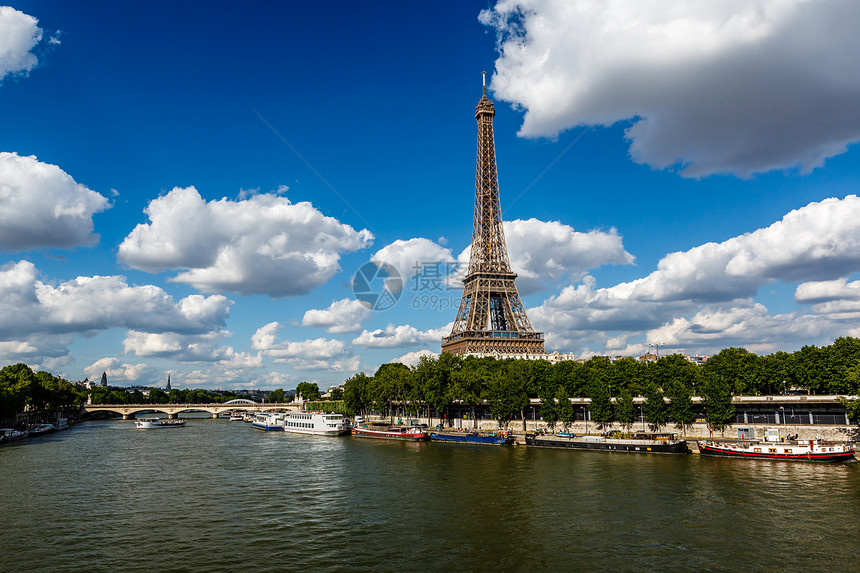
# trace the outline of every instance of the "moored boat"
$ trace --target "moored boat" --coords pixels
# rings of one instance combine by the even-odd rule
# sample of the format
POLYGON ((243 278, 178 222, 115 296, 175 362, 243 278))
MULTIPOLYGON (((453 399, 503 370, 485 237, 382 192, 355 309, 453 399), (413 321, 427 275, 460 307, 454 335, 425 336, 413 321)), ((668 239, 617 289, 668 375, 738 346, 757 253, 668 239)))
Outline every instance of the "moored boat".
POLYGON ((669 433, 643 433, 639 432, 628 438, 586 435, 578 436, 566 433, 562 434, 542 436, 531 434, 526 434, 525 441, 528 446, 549 447, 618 452, 684 454, 689 454, 690 451, 685 440, 677 438, 677 434, 669 433))
POLYGON ((805 440, 793 442, 760 442, 756 441, 742 442, 723 442, 712 440, 703 440, 697 442, 701 455, 756 459, 765 459, 787 461, 814 462, 838 462, 855 461, 854 450, 846 444, 836 443, 820 440, 805 440))
POLYGON ((284 421, 284 429, 286 432, 306 434, 335 436, 345 434, 350 431, 350 426, 348 421, 341 414, 306 411, 298 411, 287 414, 284 421))
POLYGON ((17 430, 13 428, 0 428, 0 444, 3 444, 15 441, 21 440, 28 437, 30 433, 26 430, 22 431, 17 430))
POLYGON ((242 413, 237 411, 232 411, 229 417, 230 422, 231 421, 243 421, 243 415, 242 413))
POLYGON ((511 432, 496 432, 487 434, 483 434, 476 432, 460 433, 454 432, 434 431, 430 433, 430 440, 435 441, 452 443, 486 445, 512 445, 516 444, 516 438, 511 432))
POLYGON ((260 413, 256 415, 252 423, 253 428, 267 431, 284 431, 285 415, 282 413, 270 413, 260 413))
POLYGON ((52 433, 57 431, 57 427, 55 425, 48 423, 43 423, 39 424, 32 424, 28 426, 29 437, 34 437, 52 433))
POLYGON ((352 429, 352 434, 354 437, 367 438, 372 438, 407 441, 424 441, 429 439, 429 435, 424 429, 413 426, 386 425, 375 427, 370 424, 355 425, 352 429))
POLYGON ((170 419, 148 418, 143 418, 136 420, 136 429, 149 429, 172 428, 181 427, 185 426, 186 422, 184 419, 170 419))

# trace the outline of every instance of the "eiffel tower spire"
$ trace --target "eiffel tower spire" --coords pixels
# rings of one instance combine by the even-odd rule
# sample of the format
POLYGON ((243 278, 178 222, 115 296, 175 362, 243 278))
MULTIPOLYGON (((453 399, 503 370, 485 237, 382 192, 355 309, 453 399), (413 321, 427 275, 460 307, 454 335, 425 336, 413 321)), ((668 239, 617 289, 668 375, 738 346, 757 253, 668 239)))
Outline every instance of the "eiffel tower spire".
POLYGON ((484 72, 483 94, 476 108, 475 117, 478 124, 478 135, 474 223, 469 265, 464 282, 463 297, 450 335, 442 340, 442 350, 456 354, 545 354, 543 334, 534 331, 522 305, 515 283, 516 274, 511 269, 505 241, 500 203, 493 130, 494 104, 487 98, 484 72))

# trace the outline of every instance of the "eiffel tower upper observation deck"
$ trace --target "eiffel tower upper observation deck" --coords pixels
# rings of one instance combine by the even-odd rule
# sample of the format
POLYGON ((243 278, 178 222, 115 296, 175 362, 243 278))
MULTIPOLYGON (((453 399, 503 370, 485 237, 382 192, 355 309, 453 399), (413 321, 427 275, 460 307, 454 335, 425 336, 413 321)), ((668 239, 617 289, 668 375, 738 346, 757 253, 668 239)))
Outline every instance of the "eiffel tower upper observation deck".
POLYGON ((469 266, 464 281, 463 297, 450 335, 442 340, 442 351, 457 354, 501 355, 545 355, 543 334, 534 331, 523 307, 515 282, 516 275, 511 269, 505 241, 500 204, 493 131, 494 105, 487 97, 484 74, 483 95, 476 108, 475 116, 478 126, 478 135, 474 224, 469 266))

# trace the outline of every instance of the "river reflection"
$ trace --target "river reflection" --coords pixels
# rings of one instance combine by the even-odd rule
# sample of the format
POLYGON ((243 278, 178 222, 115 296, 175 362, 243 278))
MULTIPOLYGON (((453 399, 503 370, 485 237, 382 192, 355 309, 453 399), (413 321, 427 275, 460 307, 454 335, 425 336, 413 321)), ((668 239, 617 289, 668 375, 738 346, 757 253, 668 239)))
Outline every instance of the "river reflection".
POLYGON ((822 465, 676 456, 488 447, 430 443, 400 443, 352 438, 330 438, 255 431, 246 423, 199 419, 177 429, 138 431, 130 421, 92 422, 21 445, 0 448, 0 521, 5 527, 0 543, 0 571, 217 571, 240 568, 251 571, 320 570, 665 570, 857 570, 855 549, 860 504, 859 464, 822 465))

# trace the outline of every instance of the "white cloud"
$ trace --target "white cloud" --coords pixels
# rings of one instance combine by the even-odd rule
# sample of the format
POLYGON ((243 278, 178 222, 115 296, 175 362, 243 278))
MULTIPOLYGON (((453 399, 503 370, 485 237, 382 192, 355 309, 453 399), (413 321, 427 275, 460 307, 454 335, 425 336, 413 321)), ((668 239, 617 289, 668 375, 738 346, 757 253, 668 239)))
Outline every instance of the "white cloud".
POLYGON ((396 268, 405 282, 420 272, 427 265, 434 266, 438 264, 442 264, 441 272, 446 272, 444 263, 455 263, 451 250, 440 245, 428 239, 419 237, 406 240, 397 240, 374 253, 371 258, 372 262, 390 264, 396 268))
POLYGON ((147 333, 171 332, 188 335, 202 335, 223 330, 232 302, 220 295, 204 296, 192 295, 177 301, 160 288, 152 285, 129 286, 123 276, 78 277, 58 284, 39 281, 36 267, 28 260, 0 266, 0 341, 6 341, 20 350, 17 356, 44 356, 57 357, 67 354, 72 334, 89 336, 110 328, 126 328, 147 333))
POLYGON ((837 325, 822 317, 799 313, 791 313, 771 315, 763 304, 752 303, 747 305, 733 306, 729 305, 705 307, 688 319, 680 317, 647 333, 646 338, 651 343, 659 342, 670 348, 685 348, 689 351, 709 353, 727 346, 744 347, 753 352, 768 353, 778 350, 787 344, 797 345, 830 336, 837 325))
MULTIPOLYGON (((632 264, 635 258, 623 248, 622 239, 614 228, 606 232, 594 230, 587 232, 576 232, 574 228, 557 221, 544 222, 533 218, 526 220, 515 220, 503 223, 512 270, 518 274, 517 285, 519 292, 524 296, 549 288, 555 288, 564 277, 571 281, 577 281, 585 275, 586 270, 609 264, 632 264)), ((470 245, 457 257, 467 266, 469 258, 470 245)))
POLYGON ((811 2, 804 0, 726 0, 719 2, 599 0, 572 2, 565 0, 502 0, 493 8, 481 12, 480 20, 498 31, 500 55, 491 84, 496 96, 526 110, 520 134, 529 137, 550 137, 578 125, 609 125, 623 120, 632 122, 627 131, 632 159, 660 169, 680 164, 683 175, 696 177, 724 171, 742 175, 799 165, 806 171, 822 164, 826 158, 844 152, 848 143, 860 140, 860 59, 860 38, 854 26, 860 18, 860 5, 849 0, 811 2))
POLYGON ((102 373, 106 373, 109 385, 119 385, 117 382, 145 385, 153 382, 156 376, 156 371, 150 366, 144 363, 136 364, 121 363, 117 358, 111 357, 104 357, 85 367, 84 372, 91 382, 97 382, 100 380, 102 373))
POLYGON ((38 20, 9 6, 0 6, 0 81, 9 74, 26 73, 33 69, 38 63, 37 58, 31 51, 39 42, 42 38, 42 31, 38 26, 38 20))
POLYGON ((398 362, 406 365, 412 367, 416 366, 419 363, 422 356, 436 357, 440 354, 424 349, 414 352, 410 352, 402 356, 391 361, 392 362, 398 362))
POLYGON ((650 329, 670 328, 668 332, 658 331, 655 336, 670 336, 675 330, 691 333, 672 337, 674 341, 702 344, 708 339, 716 346, 756 339, 755 328, 772 328, 773 340, 802 340, 801 335, 824 336, 828 332, 844 335, 845 325, 837 321, 860 317, 860 285, 838 278, 860 270, 860 228, 855 223, 860 215, 860 199, 852 195, 842 200, 827 199, 790 212, 781 220, 765 228, 718 243, 708 243, 683 252, 670 253, 660 261, 656 270, 644 278, 599 289, 593 277, 586 276, 580 284, 568 286, 528 313, 536 329, 547 331, 547 345, 578 344, 593 337, 595 332, 639 332, 650 329), (812 314, 786 314, 764 319, 766 309, 751 302, 761 286, 777 281, 788 283, 803 279, 824 281, 798 285, 795 297, 799 304, 812 304, 812 314), (742 334, 729 324, 732 319, 751 331, 742 334))
POLYGON ((263 367, 262 352, 253 353, 237 352, 232 346, 217 346, 214 342, 230 334, 225 331, 214 331, 210 333, 195 335, 179 334, 174 332, 160 333, 142 332, 130 330, 122 343, 126 353, 132 353, 138 356, 164 357, 183 362, 217 362, 221 368, 239 369, 263 367))
POLYGON ((359 368, 361 358, 352 354, 343 341, 332 339, 320 338, 301 341, 278 341, 278 335, 283 326, 277 322, 271 322, 259 328, 252 336, 252 348, 259 351, 264 355, 273 358, 275 362, 288 364, 299 370, 327 370, 336 372, 351 371, 359 368))
POLYGON ((41 162, 34 156, 20 156, 15 153, 0 152, 0 251, 22 251, 39 248, 69 248, 81 245, 92 245, 98 241, 98 235, 93 233, 93 215, 108 208, 108 199, 77 182, 57 166, 41 162))
POLYGON ((389 324, 385 329, 365 330, 352 341, 352 345, 370 348, 394 348, 429 342, 441 345, 441 338, 450 334, 453 323, 449 323, 446 327, 421 331, 409 325, 397 325, 389 324))
POLYGON ((159 272, 170 269, 187 269, 169 280, 189 284, 203 292, 231 291, 240 294, 267 294, 273 297, 301 295, 326 282, 338 271, 341 253, 366 248, 374 237, 368 230, 356 231, 351 227, 323 214, 308 202, 294 203, 276 194, 258 194, 239 200, 204 201, 194 187, 175 188, 166 195, 150 202, 145 211, 151 223, 137 225, 119 247, 118 257, 123 263, 148 272, 159 272))
POLYGON ((845 277, 831 281, 811 282, 798 285, 795 294, 795 300, 802 304, 811 304, 811 311, 820 315, 826 315, 832 319, 846 319, 857 320, 860 316, 860 281, 853 281, 849 283, 845 277))
POLYGON ((324 328, 330 333, 346 333, 360 330, 363 322, 370 318, 372 312, 361 301, 346 298, 334 302, 326 309, 311 309, 305 312, 301 324, 309 327, 324 328))

